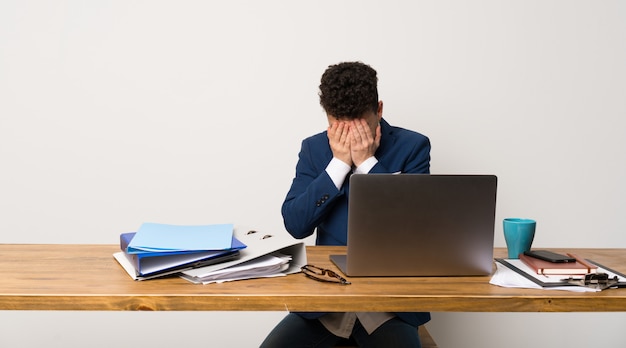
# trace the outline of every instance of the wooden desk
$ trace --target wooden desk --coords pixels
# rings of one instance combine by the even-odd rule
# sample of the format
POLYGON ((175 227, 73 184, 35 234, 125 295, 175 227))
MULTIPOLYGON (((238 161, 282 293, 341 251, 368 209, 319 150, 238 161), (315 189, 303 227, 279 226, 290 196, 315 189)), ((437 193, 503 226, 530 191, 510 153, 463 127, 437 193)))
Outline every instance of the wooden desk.
MULTIPOLYGON (((626 311, 626 289, 613 289, 595 293, 502 288, 488 284, 490 277, 410 278, 350 278, 352 285, 347 286, 318 282, 297 274, 277 278, 259 279, 207 285, 195 285, 177 277, 139 282, 132 281, 111 255, 119 249, 116 245, 0 245, 0 310, 149 310, 254 311, 433 311, 476 312, 589 312, 626 311)), ((626 272, 626 249, 570 249, 569 251, 594 260, 620 272, 626 272)), ((307 247, 308 261, 318 266, 336 269, 328 259, 329 254, 343 252, 344 247, 307 247)), ((504 257, 505 249, 496 248, 495 257, 504 257)))

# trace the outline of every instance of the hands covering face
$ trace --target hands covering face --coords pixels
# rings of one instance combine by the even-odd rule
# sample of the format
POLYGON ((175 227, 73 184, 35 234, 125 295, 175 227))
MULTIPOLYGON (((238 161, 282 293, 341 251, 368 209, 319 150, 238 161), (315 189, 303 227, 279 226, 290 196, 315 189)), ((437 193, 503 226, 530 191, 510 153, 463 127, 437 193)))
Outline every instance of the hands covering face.
POLYGON ((373 156, 380 144, 381 133, 380 126, 377 122, 374 135, 372 129, 365 119, 361 119, 345 120, 336 120, 329 125, 327 135, 328 133, 329 142, 333 156, 351 166, 357 167, 367 159, 373 156))

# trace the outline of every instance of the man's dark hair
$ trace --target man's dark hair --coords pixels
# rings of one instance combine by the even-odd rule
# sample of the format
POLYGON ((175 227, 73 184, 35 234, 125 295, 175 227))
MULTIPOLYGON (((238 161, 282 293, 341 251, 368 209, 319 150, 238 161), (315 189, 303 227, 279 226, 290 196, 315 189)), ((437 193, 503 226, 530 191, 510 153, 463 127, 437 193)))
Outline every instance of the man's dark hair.
POLYGON ((376 113, 378 109, 377 72, 368 65, 360 62, 345 62, 329 66, 322 76, 319 88, 320 104, 328 114, 339 118, 356 119, 361 117, 368 112, 372 112, 376 113))

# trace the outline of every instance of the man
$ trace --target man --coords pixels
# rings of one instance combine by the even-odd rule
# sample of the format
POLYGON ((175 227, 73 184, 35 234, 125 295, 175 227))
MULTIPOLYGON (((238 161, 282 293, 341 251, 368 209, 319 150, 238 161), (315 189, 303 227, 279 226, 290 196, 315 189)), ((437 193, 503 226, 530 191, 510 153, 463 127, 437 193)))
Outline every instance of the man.
MULTIPOLYGON (((327 131, 311 136, 303 141, 296 169, 296 174, 282 207, 282 213, 287 231, 296 238, 305 238, 317 231, 316 245, 347 245, 347 231, 349 176, 354 173, 429 173, 430 145, 428 138, 418 133, 389 125, 382 117, 384 104, 378 99, 376 71, 369 66, 360 62, 345 62, 330 66, 322 75, 320 87, 320 103, 327 115, 329 126, 327 131)), ((261 347, 331 347, 346 338, 361 346, 382 347, 421 347, 416 327, 430 320, 430 313, 290 313, 276 326, 263 343, 261 347)))

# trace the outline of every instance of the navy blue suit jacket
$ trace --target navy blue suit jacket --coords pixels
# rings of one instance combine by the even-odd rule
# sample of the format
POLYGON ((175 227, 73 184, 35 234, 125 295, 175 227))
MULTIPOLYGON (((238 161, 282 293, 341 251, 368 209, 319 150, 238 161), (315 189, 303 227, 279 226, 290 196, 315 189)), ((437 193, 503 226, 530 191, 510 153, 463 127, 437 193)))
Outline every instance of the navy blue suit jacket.
MULTIPOLYGON (((349 175, 342 186, 338 191, 325 169, 333 157, 326 131, 304 139, 296 168, 296 174, 282 207, 282 213, 286 229, 294 237, 299 239, 309 237, 317 228, 316 245, 346 245, 347 237, 349 175)), ((409 130, 389 125, 385 120, 381 118, 381 141, 375 155, 379 162, 370 171, 370 173, 429 173, 430 157, 430 142, 426 136, 409 130)), ((395 313, 403 320, 417 327, 430 319, 430 314, 426 312, 419 313, 395 313)), ((317 318, 325 313, 297 313, 307 318, 317 318)))

